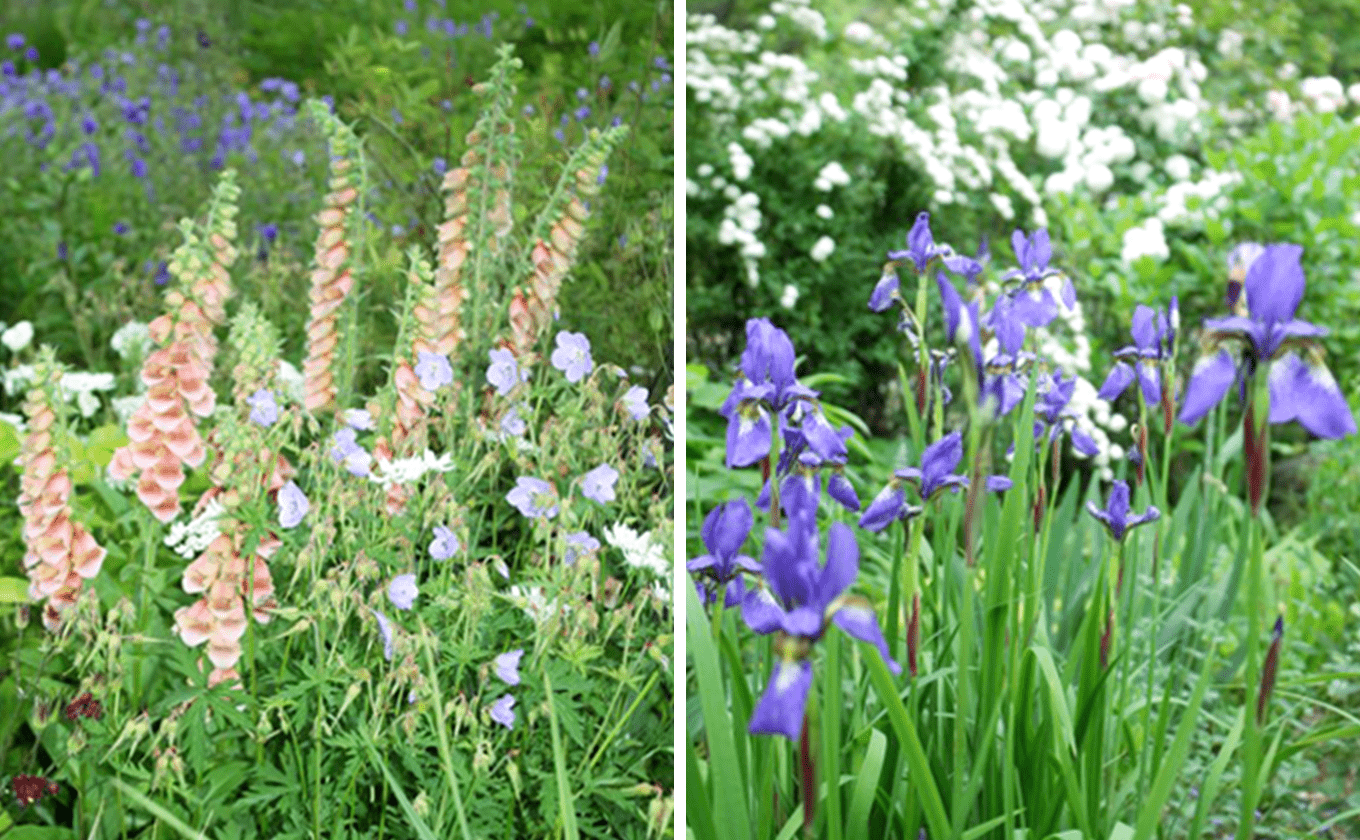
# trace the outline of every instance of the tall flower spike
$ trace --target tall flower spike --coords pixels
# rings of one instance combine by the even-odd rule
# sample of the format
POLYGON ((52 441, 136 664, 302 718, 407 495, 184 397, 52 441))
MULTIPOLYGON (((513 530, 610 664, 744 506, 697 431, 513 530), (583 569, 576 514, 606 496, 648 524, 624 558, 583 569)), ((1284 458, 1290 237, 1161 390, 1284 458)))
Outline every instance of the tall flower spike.
POLYGON ((310 318, 307 328, 307 357, 304 363, 304 404, 309 411, 317 412, 334 408, 337 393, 334 368, 335 352, 338 342, 338 310, 355 285, 351 264, 351 247, 347 230, 362 182, 363 160, 358 138, 323 103, 313 100, 308 103, 310 116, 320 125, 328 140, 331 158, 329 192, 325 198, 325 205, 316 217, 319 227, 315 248, 310 290, 310 318))
POLYGON ((65 468, 58 466, 59 458, 54 434, 60 429, 60 411, 64 403, 54 392, 62 375, 52 350, 44 347, 34 369, 35 383, 25 398, 24 409, 28 422, 28 432, 20 448, 19 464, 22 470, 18 503, 23 522, 22 532, 26 548, 22 563, 29 578, 28 596, 35 601, 46 599, 43 615, 44 624, 50 632, 59 629, 63 613, 76 602, 84 581, 96 576, 106 553, 80 523, 72 521, 69 498, 74 486, 65 468))
POLYGON ((179 284, 165 296, 170 312, 155 319, 148 327, 152 339, 162 346, 145 357, 140 375, 146 387, 146 399, 128 421, 129 443, 115 451, 108 474, 119 481, 137 477, 136 495, 162 523, 171 521, 179 512, 178 488, 185 480, 183 466, 196 467, 204 462, 207 452, 193 417, 208 417, 215 409, 216 397, 208 383, 217 346, 212 329, 223 321, 222 302, 231 294, 226 268, 236 256, 230 240, 236 233, 234 201, 239 194, 232 171, 226 171, 215 188, 206 221, 201 229, 186 218, 180 226, 186 240, 172 255, 169 269, 179 284))

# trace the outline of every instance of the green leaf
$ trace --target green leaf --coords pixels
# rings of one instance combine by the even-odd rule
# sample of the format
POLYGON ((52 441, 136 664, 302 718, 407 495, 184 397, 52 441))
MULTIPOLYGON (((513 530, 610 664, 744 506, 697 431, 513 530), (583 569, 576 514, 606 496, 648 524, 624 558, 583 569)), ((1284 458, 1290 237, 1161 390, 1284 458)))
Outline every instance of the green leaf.
POLYGON ((0 420, 0 463, 11 464, 20 451, 20 442, 16 428, 8 421, 0 420))
POLYGON ((29 600, 27 592, 29 583, 26 578, 10 577, 0 577, 0 603, 25 603, 29 600))
POLYGON ((130 441, 122 427, 115 425, 106 425, 94 429, 89 435, 85 449, 86 458, 101 468, 106 467, 111 461, 115 451, 130 441))

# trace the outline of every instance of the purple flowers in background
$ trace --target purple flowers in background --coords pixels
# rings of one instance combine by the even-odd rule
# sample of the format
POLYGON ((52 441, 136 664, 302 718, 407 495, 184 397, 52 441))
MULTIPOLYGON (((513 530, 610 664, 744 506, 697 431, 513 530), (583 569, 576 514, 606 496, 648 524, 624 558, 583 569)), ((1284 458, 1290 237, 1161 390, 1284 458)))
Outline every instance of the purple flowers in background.
POLYGON ((647 402, 648 392, 644 386, 631 386, 622 398, 623 405, 633 420, 638 421, 645 420, 650 414, 650 409, 647 402))
POLYGON ((551 355, 551 363, 553 367, 563 372, 570 383, 577 383, 593 370, 593 362, 591 358, 589 341, 583 333, 560 331, 556 337, 556 348, 551 355))
POLYGON ((419 593, 415 575, 410 573, 395 576, 387 587, 388 600, 399 610, 408 610, 412 608, 415 599, 419 593))
POLYGON ((308 499, 294 481, 288 481, 278 492, 277 497, 279 508, 279 520, 282 527, 288 529, 295 527, 301 522, 309 509, 308 499))
POLYGON ((600 549, 601 543, 587 532, 582 531, 570 534, 565 537, 565 549, 563 561, 566 565, 573 565, 580 557, 600 549))
POLYGON ((619 476, 619 472, 607 464, 602 464, 585 474, 582 479, 582 493, 585 497, 602 504, 607 504, 615 499, 614 485, 619 476))
POLYGON ((379 631, 383 642, 384 654, 385 659, 390 662, 392 660, 394 651, 393 636, 393 629, 389 620, 385 615, 378 611, 370 609, 378 623, 379 631))
POLYGON ((453 381, 453 373, 451 365, 447 356, 439 354, 422 351, 418 354, 418 360, 414 372, 425 390, 433 392, 443 385, 451 385, 453 381))
POLYGON ((493 705, 490 714, 492 720, 503 725, 508 729, 512 729, 515 721, 515 715, 513 708, 516 698, 507 694, 498 699, 493 705))
POLYGON ((487 382, 494 387, 498 395, 507 396, 519 383, 527 381, 529 377, 529 371, 520 368, 512 350, 503 348, 489 350, 490 365, 487 370, 486 375, 487 382))
POLYGON ((352 427, 344 427, 336 431, 332 438, 334 445, 330 453, 334 462, 343 464, 349 473, 356 476, 363 477, 370 475, 371 455, 361 446, 356 441, 356 430, 352 427))
POLYGON ((753 514, 745 499, 739 499, 722 504, 710 511, 705 518, 702 530, 702 539, 708 553, 688 561, 686 568, 695 578, 695 584, 702 603, 709 604, 722 596, 725 606, 735 606, 745 594, 745 587, 741 572, 760 574, 761 566, 753 558, 738 553, 744 544, 753 525, 753 514))
POLYGON ((555 517, 559 510, 553 486, 547 481, 534 477, 518 477, 517 486, 507 494, 506 499, 526 517, 550 519, 555 517))
POLYGON ((266 389, 260 389, 245 400, 251 407, 249 419, 261 426, 268 427, 274 424, 278 420, 279 409, 272 392, 266 389))
POLYGON ((437 525, 433 529, 435 536, 428 548, 429 555, 432 559, 441 560, 451 559, 460 549, 460 543, 453 531, 445 526, 437 525))
POLYGON ((1087 511, 1104 525, 1112 538, 1117 542, 1122 542, 1129 529, 1148 522, 1154 521, 1160 517, 1160 511, 1154 506, 1149 506, 1142 515, 1131 515, 1129 484, 1122 480, 1115 480, 1112 486, 1106 507, 1102 509, 1096 507, 1094 503, 1088 501, 1086 505, 1087 511))
POLYGON ((494 660, 494 670, 497 677, 511 686, 516 686, 520 684, 519 665, 524 653, 524 649, 517 649, 498 655, 494 660))

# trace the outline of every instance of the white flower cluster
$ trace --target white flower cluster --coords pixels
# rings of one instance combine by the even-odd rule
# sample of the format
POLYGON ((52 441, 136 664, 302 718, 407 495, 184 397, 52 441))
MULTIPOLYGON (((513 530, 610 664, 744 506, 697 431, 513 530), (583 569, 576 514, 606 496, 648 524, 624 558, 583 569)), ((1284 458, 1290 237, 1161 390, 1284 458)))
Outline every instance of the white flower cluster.
MULTIPOLYGON (((83 417, 90 418, 100 409, 100 399, 95 392, 112 390, 116 384, 114 374, 71 371, 64 373, 60 381, 58 391, 66 403, 74 402, 83 417)), ((3 372, 3 388, 9 395, 16 396, 22 394, 25 389, 34 382, 34 368, 30 365, 19 365, 3 372)))
POLYGON ((454 467, 452 452, 436 457, 431 450, 426 449, 421 456, 388 460, 380 457, 376 461, 377 468, 368 477, 371 482, 389 486, 400 484, 404 485, 413 483, 429 472, 449 473, 454 467))
POLYGON ((737 245, 746 270, 748 284, 753 288, 758 285, 759 275, 757 261, 766 254, 766 245, 755 235, 762 225, 762 217, 759 208, 760 199, 756 193, 737 190, 736 195, 724 210, 718 233, 718 240, 721 245, 737 245))
POLYGON ((626 562, 631 566, 648 570, 664 580, 669 580, 672 568, 667 547, 654 539, 651 532, 640 533, 625 525, 619 523, 605 528, 603 533, 606 541, 621 551, 626 562))
POLYGON ((144 357, 150 349, 152 343, 148 325, 137 321, 130 321, 122 326, 115 332, 110 341, 111 348, 125 361, 144 357))
POLYGON ((214 497, 208 501, 201 513, 187 522, 179 521, 172 523, 168 534, 164 539, 164 544, 184 558, 193 558, 203 552, 220 534, 217 523, 219 518, 224 512, 223 505, 214 497))
POLYGON ((1141 225, 1136 226, 1125 232, 1122 242, 1121 259, 1127 264, 1131 264, 1144 256, 1150 256, 1159 261, 1167 259, 1169 255, 1169 248, 1165 238, 1162 220, 1154 217, 1145 220, 1141 225))

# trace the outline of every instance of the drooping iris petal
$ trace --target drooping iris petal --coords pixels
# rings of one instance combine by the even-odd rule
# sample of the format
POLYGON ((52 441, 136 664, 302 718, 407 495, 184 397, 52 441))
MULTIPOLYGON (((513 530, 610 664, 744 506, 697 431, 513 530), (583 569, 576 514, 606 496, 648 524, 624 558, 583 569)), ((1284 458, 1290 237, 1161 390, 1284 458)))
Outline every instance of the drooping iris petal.
POLYGON ((1303 295, 1305 282, 1300 260, 1303 249, 1301 245, 1289 244, 1268 245, 1262 254, 1248 268, 1244 282, 1249 310, 1254 318, 1265 321, 1287 322, 1292 320, 1303 295))
POLYGON ((1160 375, 1158 366, 1147 364, 1140 364, 1135 367, 1146 405, 1155 405, 1159 402, 1161 397, 1160 375))
POLYGON ((1117 362, 1110 371, 1105 381, 1097 393, 1098 397, 1105 400, 1114 400, 1121 394, 1135 378, 1135 373, 1132 366, 1123 362, 1117 362))
POLYGON ((849 511, 859 511, 861 506, 856 492, 846 477, 842 473, 834 472, 828 482, 827 491, 829 495, 849 511))
POLYGON ((1356 432, 1357 428, 1349 407, 1335 380, 1325 366, 1320 364, 1311 367, 1296 354, 1291 353, 1272 364, 1269 380, 1270 396, 1269 423, 1281 423, 1296 419, 1311 433, 1320 438, 1337 439, 1356 432))
POLYGON ((758 462, 769 454, 772 438, 771 417, 762 406, 756 405, 749 408, 737 408, 729 419, 726 440, 726 465, 730 468, 749 466, 758 462))
POLYGON ((893 674, 901 674, 901 667, 891 656, 873 610, 865 606, 857 604, 842 606, 833 617, 834 623, 854 638, 874 645, 893 674))
POLYGON ((795 741, 800 737, 807 696, 812 682, 812 664, 806 660, 793 662, 778 661, 775 666, 768 685, 753 711, 748 730, 751 734, 781 734, 795 741))
POLYGON ((894 483, 887 486, 872 501, 859 520, 859 527, 872 532, 880 532, 898 517, 905 504, 905 493, 901 486, 894 483))
POLYGON ((769 634, 783 629, 785 612, 767 589, 750 589, 742 601, 742 619, 755 632, 761 634, 769 634))
POLYGON ((1230 354, 1225 350, 1220 350, 1212 356, 1202 357, 1197 363, 1184 395, 1179 418, 1182 423, 1193 424, 1219 403, 1232 385, 1236 376, 1236 366, 1230 354))
POLYGON ((868 308, 874 312, 882 312, 891 307, 894 297, 898 293, 900 286, 900 279, 896 273, 889 271, 881 276, 874 288, 869 299, 868 308))

